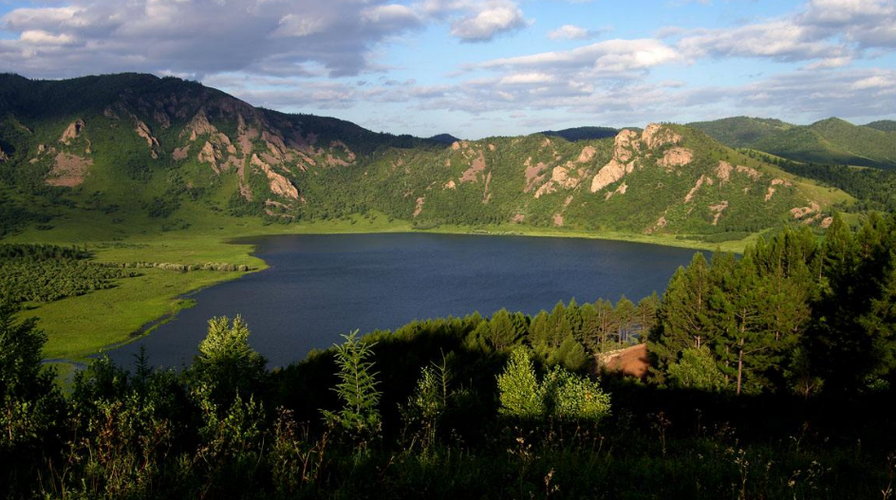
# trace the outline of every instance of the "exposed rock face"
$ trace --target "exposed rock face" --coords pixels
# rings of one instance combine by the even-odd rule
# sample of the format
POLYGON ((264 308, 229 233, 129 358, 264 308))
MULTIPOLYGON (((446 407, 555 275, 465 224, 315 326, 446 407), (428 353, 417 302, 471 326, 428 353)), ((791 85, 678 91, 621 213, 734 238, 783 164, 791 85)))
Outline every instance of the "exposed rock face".
POLYGON ((154 159, 159 158, 155 150, 159 147, 159 142, 152 134, 147 125, 135 117, 136 123, 135 130, 140 137, 147 141, 147 144, 151 151, 151 154, 154 159))
POLYGON ((737 172, 748 176, 755 181, 759 180, 763 174, 752 168, 740 165, 735 168, 737 172))
POLYGON ((591 161, 595 155, 596 151, 594 147, 590 146, 584 147, 576 161, 579 163, 586 163, 591 161))
POLYGON ((59 139, 58 142, 68 145, 72 142, 71 141, 79 137, 82 131, 85 127, 85 122, 81 118, 70 124, 65 130, 59 139))
POLYGON ((87 174, 88 167, 94 163, 92 159, 65 153, 59 153, 55 158, 53 166, 45 181, 49 185, 55 186, 74 187, 82 184, 87 174))
POLYGON ((796 219, 802 219, 810 214, 819 212, 821 208, 816 202, 812 201, 809 206, 803 207, 796 207, 790 210, 791 215, 796 219))
POLYGON ((282 175, 274 171, 268 164, 264 162, 254 153, 250 161, 252 165, 258 167, 265 173, 269 180, 271 192, 280 196, 291 198, 297 200, 299 198, 297 189, 282 175))
POLYGON ((647 229, 645 232, 647 234, 652 234, 666 227, 667 223, 667 219, 663 216, 661 216, 652 227, 647 229))
POLYGON ((525 171, 526 185, 524 189, 524 193, 528 193, 536 184, 544 179, 544 175, 542 173, 548 166, 541 162, 540 161, 537 165, 531 166, 532 158, 528 157, 524 165, 525 171))
POLYGON ((535 198, 538 198, 543 195, 556 192, 558 187, 566 189, 572 189, 578 186, 582 179, 571 174, 570 169, 564 166, 558 166, 553 169, 550 181, 541 186, 535 194, 535 198))
POLYGON ((594 193, 619 180, 626 174, 634 170, 635 162, 634 157, 636 152, 640 150, 640 144, 637 139, 637 134, 633 131, 625 129, 618 133, 614 141, 614 151, 613 158, 599 170, 592 180, 590 191, 594 193))
POLYGON ((202 148, 197 156, 197 160, 201 163, 209 163, 212 167, 212 168, 216 173, 220 173, 216 157, 214 148, 210 142, 206 141, 202 148))
POLYGON ((734 166, 727 162, 723 161, 719 161, 719 163, 716 169, 716 176, 722 184, 729 182, 731 173, 734 169, 734 166))
POLYGON ((674 147, 665 151, 663 158, 657 161, 657 164, 663 167, 667 170, 671 170, 675 167, 679 167, 689 164, 693 159, 693 152, 689 149, 682 147, 674 147))
POLYGON ((640 145, 637 133, 631 130, 624 129, 618 133, 614 141, 614 153, 613 158, 623 163, 631 160, 636 152, 640 150, 640 145))
POLYGON ((663 125, 654 123, 647 126, 642 133, 641 140, 650 150, 669 144, 677 144, 681 141, 682 137, 671 129, 663 125))
POLYGON ((415 209, 412 216, 416 217, 422 213, 422 210, 425 203, 425 197, 418 197, 416 200, 416 205, 415 209))
POLYGON ((695 195, 703 185, 705 183, 712 186, 714 182, 712 178, 702 175, 697 181, 695 185, 687 194, 684 199, 684 203, 690 203, 695 195))
POLYGON ((187 134, 189 135, 189 141, 195 141, 200 135, 212 134, 217 133, 217 129, 209 122, 204 108, 201 108, 183 130, 182 135, 187 134))
POLYGON ((627 173, 633 172, 634 168, 633 162, 626 165, 614 158, 608 164, 601 168, 592 180, 590 191, 594 193, 619 180, 627 173))
POLYGON ((456 189, 456 184, 454 180, 449 180, 443 187, 443 189, 456 189))
POLYGON ((716 205, 709 206, 709 208, 714 214, 714 219, 712 223, 713 226, 716 226, 721 216, 724 211, 728 206, 728 200, 724 200, 716 205))

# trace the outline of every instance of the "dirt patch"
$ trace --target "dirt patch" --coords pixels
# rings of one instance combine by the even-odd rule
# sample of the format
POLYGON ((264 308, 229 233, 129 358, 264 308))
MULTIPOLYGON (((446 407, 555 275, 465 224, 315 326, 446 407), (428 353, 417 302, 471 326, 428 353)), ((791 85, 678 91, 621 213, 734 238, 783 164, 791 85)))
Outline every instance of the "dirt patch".
POLYGON ((554 214, 552 218, 554 226, 561 227, 564 225, 564 219, 562 215, 563 214, 556 213, 558 214, 554 214))
POLYGON ((722 184, 729 182, 731 173, 734 169, 733 165, 727 162, 723 161, 719 161, 719 163, 715 170, 716 176, 722 184))
POLYGON ((709 208, 714 214, 714 219, 712 223, 713 226, 716 226, 723 212, 728 206, 728 200, 724 200, 716 205, 709 206, 709 208))
POLYGON ((821 223, 820 226, 825 229, 829 228, 833 222, 833 217, 828 216, 824 218, 821 223))
POLYGON ((669 128, 659 124, 650 124, 643 130, 641 139, 649 149, 654 149, 669 144, 676 144, 680 142, 682 138, 681 136, 669 128))
POLYGON ((488 149, 493 152, 496 151, 497 147, 493 144, 489 143, 488 145, 488 149))
POLYGON ((528 193, 533 188, 535 184, 543 179, 542 173, 547 167, 547 165, 541 162, 534 166, 531 165, 532 157, 526 159, 525 167, 526 167, 525 171, 526 185, 523 192, 528 193))
POLYGON ((185 146, 180 148, 175 148, 172 154, 172 158, 177 161, 185 160, 188 156, 190 145, 185 146))
POLYGON ((634 346, 604 354, 599 356, 599 366, 610 372, 616 372, 628 376, 644 379, 648 375, 649 364, 646 344, 639 344, 634 346))
POLYGON ((446 189, 456 189, 456 184, 454 180, 450 180, 443 186, 443 190, 446 189))
POLYGON ((54 164, 46 180, 46 184, 54 186, 73 187, 82 184, 88 172, 88 167, 93 164, 93 160, 89 158, 85 158, 65 153, 59 153, 55 158, 54 164))
POLYGON ((773 186, 769 186, 767 190, 767 192, 764 198, 765 203, 766 202, 770 201, 776 190, 773 186))
POLYGON ((64 131, 60 137, 58 142, 69 145, 71 141, 79 137, 81 133, 85 126, 85 122, 81 118, 70 124, 64 131))
POLYGON ((416 205, 415 209, 412 216, 416 217, 422 213, 422 210, 425 203, 425 197, 418 197, 416 200, 416 205))
POLYGON ((693 159, 693 152, 689 149, 681 147, 675 147, 665 151, 663 158, 657 161, 657 164, 670 171, 673 167, 679 167, 689 164, 693 159))
POLYGON ((472 162, 471 167, 464 171, 459 182, 476 182, 479 174, 485 170, 486 166, 484 155, 481 151, 478 156, 472 162))
POLYGON ((591 161, 594 157, 596 153, 596 149, 592 146, 586 146, 581 152, 577 159, 577 163, 586 163, 591 161))
POLYGON ((771 181, 771 186, 783 185, 786 187, 791 187, 794 185, 788 181, 783 179, 777 178, 771 181))
POLYGON ((524 222, 525 220, 525 215, 520 213, 517 213, 511 217, 511 222, 514 223, 520 224, 524 222))
POLYGON ((491 194, 489 191, 489 187, 492 176, 492 172, 488 172, 485 182, 482 203, 488 203, 491 198, 491 194))

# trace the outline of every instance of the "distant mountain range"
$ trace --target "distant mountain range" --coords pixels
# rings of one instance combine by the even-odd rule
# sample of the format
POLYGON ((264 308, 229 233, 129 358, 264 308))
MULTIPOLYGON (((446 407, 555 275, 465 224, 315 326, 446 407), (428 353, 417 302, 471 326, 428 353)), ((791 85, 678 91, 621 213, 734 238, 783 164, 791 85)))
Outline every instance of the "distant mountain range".
POLYGON ((259 217, 272 222, 330 219, 373 212, 412 222, 421 229, 442 224, 548 227, 723 238, 787 224, 826 225, 832 203, 850 199, 844 192, 818 186, 733 149, 778 141, 804 129, 821 137, 846 135, 828 131, 860 129, 883 139, 892 133, 830 120, 805 128, 774 121, 739 118, 686 126, 651 124, 642 130, 587 127, 516 137, 496 137, 464 142, 444 133, 429 139, 375 133, 343 120, 259 109, 222 92, 194 82, 134 73, 38 82, 14 75, 0 75, 0 209, 6 226, 39 223, 51 228, 53 217, 79 218, 103 228, 157 226, 175 230, 228 217, 259 217))
POLYGON ((790 124, 779 120, 744 117, 735 117, 706 122, 696 122, 688 125, 703 131, 715 139, 730 147, 755 149, 796 161, 829 164, 841 164, 896 169, 896 122, 888 120, 873 122, 859 127, 839 118, 830 118, 804 126, 790 124))

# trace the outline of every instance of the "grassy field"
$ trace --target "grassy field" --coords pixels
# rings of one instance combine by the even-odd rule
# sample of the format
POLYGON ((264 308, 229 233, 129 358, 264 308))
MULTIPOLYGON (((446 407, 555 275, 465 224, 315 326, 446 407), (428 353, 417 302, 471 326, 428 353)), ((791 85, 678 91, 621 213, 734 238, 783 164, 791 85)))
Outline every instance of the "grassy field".
MULTIPOLYGON (((189 228, 161 231, 148 220, 117 227, 98 221, 96 212, 54 219, 52 230, 39 230, 32 228, 5 240, 9 242, 44 243, 85 246, 94 253, 94 261, 115 263, 144 262, 188 264, 221 263, 249 266, 251 273, 266 269, 264 261, 252 255, 253 246, 236 240, 245 237, 287 234, 317 234, 415 232, 412 224, 375 213, 343 219, 296 224, 271 224, 255 218, 236 218, 207 213, 200 207, 180 212, 189 214, 189 228)), ((163 318, 169 318, 191 303, 183 295, 225 281, 239 278, 244 272, 202 271, 180 272, 157 269, 140 269, 141 276, 119 280, 116 287, 37 306, 22 314, 39 318, 41 328, 48 333, 49 340, 45 347, 44 357, 61 364, 60 370, 67 378, 72 367, 69 363, 82 364, 89 361, 88 357, 109 347, 132 341, 147 333, 146 325, 163 318)), ((436 233, 592 238, 629 241, 698 249, 740 251, 758 236, 715 244, 671 236, 653 236, 612 232, 592 233, 561 229, 537 229, 510 224, 483 227, 441 226, 426 231, 436 233)))

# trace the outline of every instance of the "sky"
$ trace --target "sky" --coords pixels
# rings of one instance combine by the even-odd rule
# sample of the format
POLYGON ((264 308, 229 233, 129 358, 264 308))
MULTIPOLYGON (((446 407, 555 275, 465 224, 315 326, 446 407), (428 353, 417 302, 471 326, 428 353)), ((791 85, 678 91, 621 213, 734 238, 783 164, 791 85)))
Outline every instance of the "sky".
POLYGON ((858 124, 896 117, 896 0, 407 0, 0 0, 0 72, 15 72, 31 78, 52 79, 129 71, 178 76, 218 88, 259 107, 343 118, 375 131, 422 136, 447 133, 464 138, 522 134, 580 126, 640 126, 657 121, 682 123, 742 115, 779 118, 800 125, 835 115, 858 124))

